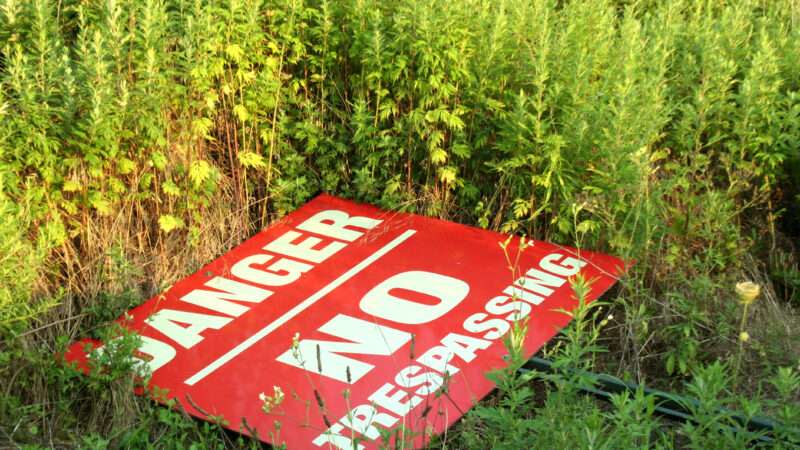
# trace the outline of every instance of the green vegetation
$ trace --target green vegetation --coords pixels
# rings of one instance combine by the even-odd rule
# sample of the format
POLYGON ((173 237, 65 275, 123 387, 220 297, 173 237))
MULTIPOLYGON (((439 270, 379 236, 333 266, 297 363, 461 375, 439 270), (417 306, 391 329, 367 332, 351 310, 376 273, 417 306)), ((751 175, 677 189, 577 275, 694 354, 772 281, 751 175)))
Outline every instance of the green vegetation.
POLYGON ((322 191, 391 208, 611 253, 637 262, 604 304, 579 311, 571 327, 545 350, 559 365, 602 372, 695 397, 697 424, 665 423, 653 415, 653 400, 643 393, 617 396, 609 406, 577 394, 584 380, 572 375, 494 373, 499 393, 476 408, 436 448, 741 448, 755 444, 756 436, 733 433, 723 406, 780 420, 779 437, 797 444, 800 419, 800 311, 800 5, 794 0, 330 0, 0 0, 0 447, 230 448, 252 444, 222 432, 218 424, 200 423, 134 396, 130 366, 111 357, 111 370, 93 377, 82 377, 54 362, 53 355, 79 336, 101 337, 123 312, 322 191), (744 309, 733 287, 745 279, 761 284, 761 295, 744 309))

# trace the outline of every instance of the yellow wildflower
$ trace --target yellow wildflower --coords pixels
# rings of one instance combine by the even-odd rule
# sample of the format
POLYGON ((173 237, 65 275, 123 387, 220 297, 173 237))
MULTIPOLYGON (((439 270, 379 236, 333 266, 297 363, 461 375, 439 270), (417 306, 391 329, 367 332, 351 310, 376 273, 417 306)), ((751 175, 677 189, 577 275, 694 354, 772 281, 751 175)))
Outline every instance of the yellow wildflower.
POLYGON ((760 287, 758 284, 748 281, 744 282, 736 283, 735 290, 739 297, 741 304, 748 305, 754 302, 760 293, 760 287))
POLYGON ((746 331, 742 331, 739 336, 740 341, 744 343, 748 342, 750 338, 749 333, 746 331))

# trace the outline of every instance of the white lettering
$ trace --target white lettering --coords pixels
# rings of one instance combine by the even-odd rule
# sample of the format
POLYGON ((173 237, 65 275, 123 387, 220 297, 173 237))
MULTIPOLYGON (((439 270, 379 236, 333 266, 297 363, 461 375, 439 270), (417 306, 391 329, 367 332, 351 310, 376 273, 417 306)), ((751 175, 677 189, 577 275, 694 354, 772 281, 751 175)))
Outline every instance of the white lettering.
POLYGON ((446 373, 450 375, 456 374, 460 369, 447 363, 454 358, 454 354, 451 350, 444 346, 439 345, 431 348, 418 358, 416 361, 428 367, 441 373, 446 373))
POLYGON ((352 383, 356 382, 375 366, 355 359, 343 356, 337 353, 379 355, 386 356, 391 354, 411 340, 411 334, 367 321, 339 314, 319 328, 319 331, 352 342, 340 342, 302 339, 296 352, 300 354, 296 358, 291 348, 277 358, 278 361, 309 371, 314 371, 333 379, 344 382, 348 382, 346 374, 349 367, 352 383), (317 356, 317 346, 319 346, 319 362, 317 356))
POLYGON ((145 322, 183 347, 187 349, 192 347, 203 340, 202 332, 208 328, 219 329, 231 321, 231 318, 204 314, 186 312, 177 310, 167 309, 162 309, 157 312, 148 318, 145 322), (177 324, 178 323, 189 324, 188 328, 177 324))
POLYGON ((587 263, 584 261, 570 257, 565 258, 562 254, 554 253, 546 256, 540 261, 540 267, 544 270, 563 277, 568 277, 577 274, 587 263), (564 258, 562 262, 557 262, 563 258, 564 258))
POLYGON ((326 210, 318 213, 297 226, 298 229, 309 232, 345 241, 351 242, 365 234, 346 227, 355 227, 367 230, 373 228, 383 221, 361 216, 349 216, 346 212, 337 210, 326 210))
POLYGON ((192 304, 216 311, 236 318, 250 309, 245 306, 227 300, 234 300, 252 303, 259 303, 273 294, 272 291, 261 289, 253 286, 228 279, 223 277, 217 276, 205 283, 205 286, 217 289, 224 292, 195 289, 184 296, 179 300, 192 304))
POLYGON ((532 307, 527 303, 520 301, 510 301, 514 298, 507 296, 498 296, 493 298, 485 305, 485 309, 490 313, 494 315, 500 315, 512 312, 506 318, 506 320, 513 321, 519 320, 529 315, 532 309, 532 307))
POLYGON ((297 243, 293 242, 304 235, 295 231, 288 231, 264 247, 265 250, 276 253, 316 263, 321 263, 340 250, 347 245, 341 242, 333 241, 321 248, 315 248, 322 240, 316 237, 309 236, 297 243))
POLYGON ((393 384, 385 383, 384 385, 367 398, 369 400, 382 407, 400 416, 404 416, 412 409, 421 403, 423 399, 421 397, 413 395, 409 396, 407 392, 396 388, 393 384), (394 393, 390 392, 397 389, 394 393), (408 399, 407 402, 403 400, 408 399))
POLYGON ((316 437, 312 442, 316 446, 321 447, 325 445, 331 445, 341 450, 364 450, 364 446, 360 444, 357 445, 349 438, 339 434, 345 427, 339 423, 334 423, 330 429, 316 437))
POLYGON ((456 333, 450 333, 441 340, 442 345, 450 349, 455 354, 465 361, 470 362, 477 356, 476 351, 488 348, 491 344, 490 341, 478 338, 471 337, 456 333))
POLYGON ((268 271, 252 267, 252 265, 263 265, 272 259, 272 256, 264 254, 257 254, 245 258, 236 263, 231 269, 231 273, 235 276, 244 280, 254 283, 267 286, 283 286, 291 283, 299 279, 302 274, 312 269, 312 265, 307 264, 285 258, 281 258, 273 264, 269 266, 268 271))
POLYGON ((151 357, 150 361, 139 358, 135 365, 138 370, 138 366, 143 365, 148 366, 150 373, 154 372, 172 360, 176 355, 176 350, 170 345, 147 336, 140 336, 142 342, 137 350, 142 353, 150 356, 151 357))
MULTIPOLYGON (((134 354, 131 358, 131 362, 134 369, 139 375, 144 376, 150 374, 172 360, 176 355, 176 351, 172 346, 147 336, 140 336, 141 343, 137 349, 137 352, 148 355, 152 358, 148 360, 138 355, 134 354)), ((123 337, 118 337, 109 341, 108 344, 98 347, 93 350, 98 357, 106 352, 108 348, 114 349, 117 345, 116 342, 123 337)))
POLYGON ((409 324, 416 324, 427 323, 440 317, 448 312, 462 301, 467 295, 469 291, 469 286, 461 280, 452 277, 425 271, 410 271, 397 274, 385 280, 373 288, 361 299, 360 306, 362 310, 374 316, 400 323, 409 324), (395 289, 404 289, 439 299, 437 303, 432 305, 402 298, 390 293, 395 289))
POLYGON ((566 281, 566 279, 536 269, 532 269, 527 271, 525 276, 522 277, 516 282, 525 289, 544 296, 550 296, 553 292, 552 287, 561 287, 566 281))
POLYGON ((495 318, 487 320, 488 315, 484 313, 475 313, 466 319, 463 324, 464 329, 472 333, 480 333, 486 331, 488 332, 482 336, 486 339, 497 339, 505 334, 510 328, 510 324, 505 320, 499 318, 495 318))
POLYGON ((380 435, 379 431, 372 423, 376 423, 388 428, 394 425, 400 419, 385 413, 379 413, 377 409, 370 405, 359 405, 352 409, 348 415, 342 418, 340 422, 351 429, 373 440, 377 439, 380 435))
POLYGON ((531 293, 517 286, 509 286, 502 292, 516 299, 519 299, 534 305, 539 305, 544 301, 544 297, 531 293))
POLYGON ((419 371, 423 370, 422 366, 412 365, 405 368, 398 373, 395 378, 395 382, 400 386, 404 388, 410 388, 423 385, 414 392, 419 395, 428 395, 439 389, 443 383, 443 379, 438 373, 427 371, 422 374, 416 375, 419 371))

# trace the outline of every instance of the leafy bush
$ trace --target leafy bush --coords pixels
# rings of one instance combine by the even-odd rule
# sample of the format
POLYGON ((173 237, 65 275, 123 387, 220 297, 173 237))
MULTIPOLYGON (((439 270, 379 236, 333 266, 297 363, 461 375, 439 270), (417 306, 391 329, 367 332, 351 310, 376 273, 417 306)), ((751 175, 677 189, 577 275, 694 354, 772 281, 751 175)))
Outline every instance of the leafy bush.
MULTIPOLYGON (((14 373, 57 370, 42 363, 58 345, 121 314, 130 304, 179 278, 323 190, 378 205, 613 253, 637 261, 609 306, 615 314, 597 343, 607 354, 572 344, 573 364, 587 364, 628 378, 677 389, 721 359, 740 358, 742 373, 731 374, 729 390, 756 396, 760 388, 744 380, 743 372, 767 379, 779 367, 794 367, 799 359, 797 239, 800 151, 800 31, 796 1, 628 0, 97 0, 0 0, 0 307, 0 326, 4 344, 0 376, 16 381, 14 373), (750 308, 747 343, 739 345, 739 309, 732 286, 747 277, 763 284, 763 298, 750 308), (10 366, 11 357, 25 362, 22 369, 10 366)), ((582 438, 589 445, 648 409, 646 397, 618 398, 613 416, 565 393, 547 397, 538 414, 545 420, 563 412, 578 433, 581 420, 598 427, 582 438)), ((20 405, 37 405, 38 428, 57 428, 73 411, 43 405, 51 397, 76 405, 51 377, 41 374, 41 382, 11 387, 4 393, 10 412, 20 405)), ((99 426, 80 439, 87 446, 146 441, 148 411, 132 435, 107 436, 99 426)), ((682 441, 652 431, 647 424, 619 438, 640 446, 682 441)), ((511 412, 534 394, 521 386, 506 398, 511 412)), ((779 388, 763 388, 767 400, 777 402, 779 388)), ((175 428, 175 440, 187 439, 196 432, 175 428)), ((795 406, 798 393, 783 393, 781 398, 795 406)), ((547 432, 544 421, 525 425, 547 432)), ((691 437, 700 431, 677 430, 691 437)))

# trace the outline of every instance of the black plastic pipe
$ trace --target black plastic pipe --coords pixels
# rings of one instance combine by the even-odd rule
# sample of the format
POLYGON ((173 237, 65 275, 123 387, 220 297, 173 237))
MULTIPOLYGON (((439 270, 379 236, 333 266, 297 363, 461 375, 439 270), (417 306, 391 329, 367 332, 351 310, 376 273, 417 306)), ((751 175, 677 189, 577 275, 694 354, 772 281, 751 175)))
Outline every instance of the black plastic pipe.
MULTIPOLYGON (((578 374, 591 379, 598 388, 585 386, 580 388, 581 391, 607 401, 611 401, 612 395, 624 392, 634 393, 641 387, 634 383, 628 383, 607 374, 600 374, 573 369, 555 369, 552 362, 541 358, 533 357, 518 370, 523 373, 534 371, 546 373, 567 373, 578 374)), ((645 395, 655 397, 656 401, 655 412, 670 419, 681 422, 694 421, 690 407, 700 405, 697 400, 658 390, 643 387, 645 395)), ((776 427, 776 421, 763 417, 747 418, 743 415, 726 409, 720 409, 719 412, 731 416, 737 423, 739 427, 733 427, 736 432, 747 431, 760 434, 758 440, 768 443, 773 442, 775 438, 774 432, 776 427)))

